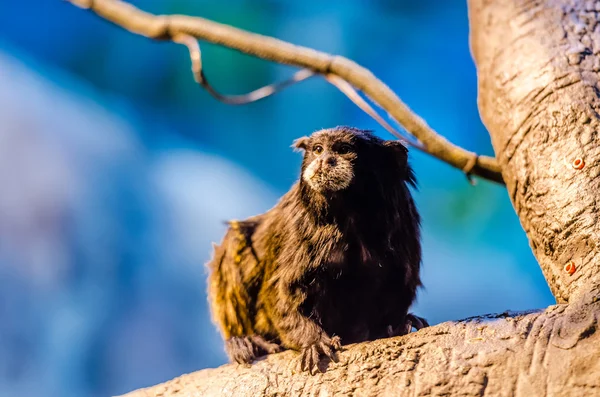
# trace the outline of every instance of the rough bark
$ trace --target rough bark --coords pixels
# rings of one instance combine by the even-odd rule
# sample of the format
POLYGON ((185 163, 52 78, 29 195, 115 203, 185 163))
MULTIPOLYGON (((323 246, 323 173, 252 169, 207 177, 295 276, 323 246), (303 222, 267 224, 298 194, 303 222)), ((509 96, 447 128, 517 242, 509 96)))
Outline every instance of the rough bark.
POLYGON ((597 160, 600 150, 600 142, 597 131, 600 125, 600 84, 600 2, 568 0, 524 1, 505 0, 474 0, 470 2, 471 42, 479 76, 479 109, 490 134, 511 199, 529 239, 531 247, 558 302, 570 302, 579 295, 597 289, 600 282, 599 208, 600 164, 597 160), (572 276, 564 269, 569 260, 574 262, 576 270, 572 276), (577 158, 585 162, 582 169, 573 166, 577 158))
POLYGON ((600 125, 600 2, 568 0, 469 0, 471 44, 478 71, 480 112, 491 136, 509 194, 545 276, 559 304, 542 311, 513 315, 505 314, 445 323, 406 336, 350 346, 341 356, 340 363, 330 364, 326 372, 313 377, 292 371, 296 362, 293 351, 274 355, 247 368, 229 365, 184 376, 158 386, 133 392, 127 396, 210 395, 270 396, 281 395, 366 395, 564 396, 600 395, 600 334, 598 330, 600 314, 600 276, 598 248, 598 209, 600 139, 597 132, 600 125), (571 260, 575 267, 574 274, 564 269, 571 260))
POLYGON ((340 363, 329 363, 325 373, 314 376, 296 372, 297 356, 293 351, 273 355, 250 366, 228 365, 182 376, 158 386, 129 393, 126 397, 173 396, 453 396, 585 396, 600 391, 600 362, 599 357, 600 333, 596 332, 597 316, 600 311, 600 301, 591 303, 552 306, 545 310, 526 314, 502 314, 444 323, 406 336, 353 345, 340 354, 340 363))

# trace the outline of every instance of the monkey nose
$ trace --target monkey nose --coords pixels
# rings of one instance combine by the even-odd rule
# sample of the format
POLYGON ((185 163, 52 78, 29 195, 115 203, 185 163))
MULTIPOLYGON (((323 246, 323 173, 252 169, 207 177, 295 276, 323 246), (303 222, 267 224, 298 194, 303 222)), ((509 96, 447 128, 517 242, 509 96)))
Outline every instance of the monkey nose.
POLYGON ((335 166, 336 164, 336 160, 334 156, 327 156, 325 160, 325 164, 329 165, 330 166, 335 166))

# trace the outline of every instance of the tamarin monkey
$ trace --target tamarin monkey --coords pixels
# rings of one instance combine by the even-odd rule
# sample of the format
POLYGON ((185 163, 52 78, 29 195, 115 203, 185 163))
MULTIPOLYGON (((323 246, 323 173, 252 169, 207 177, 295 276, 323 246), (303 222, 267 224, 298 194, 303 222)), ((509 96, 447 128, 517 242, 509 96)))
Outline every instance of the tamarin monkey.
POLYGON ((429 325, 425 320, 408 312, 420 283, 421 250, 420 237, 420 218, 409 189, 416 184, 415 176, 407 161, 407 149, 398 141, 385 141, 366 131, 347 126, 321 130, 296 140, 293 146, 304 153, 299 181, 267 212, 242 221, 231 221, 221 245, 215 247, 213 258, 209 263, 209 298, 213 319, 224 337, 226 351, 232 362, 249 363, 259 356, 289 349, 300 351, 299 367, 305 371, 316 372, 321 358, 327 357, 335 362, 341 345, 403 334, 429 325))

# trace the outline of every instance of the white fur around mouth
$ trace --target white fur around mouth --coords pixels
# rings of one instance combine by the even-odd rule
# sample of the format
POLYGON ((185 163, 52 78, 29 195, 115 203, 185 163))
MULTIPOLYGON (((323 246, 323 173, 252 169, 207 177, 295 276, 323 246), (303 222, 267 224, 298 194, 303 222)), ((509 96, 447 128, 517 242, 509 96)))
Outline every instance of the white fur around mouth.
POLYGON ((325 170, 326 175, 323 175, 323 165, 317 160, 310 163, 303 173, 302 177, 312 189, 319 191, 325 190, 332 191, 339 191, 349 187, 354 176, 351 170, 339 166, 325 170))
POLYGON ((303 174, 303 179, 311 185, 311 187, 315 188, 314 184, 315 182, 314 180, 317 176, 317 172, 319 167, 317 163, 319 162, 315 161, 312 161, 306 169, 303 174))

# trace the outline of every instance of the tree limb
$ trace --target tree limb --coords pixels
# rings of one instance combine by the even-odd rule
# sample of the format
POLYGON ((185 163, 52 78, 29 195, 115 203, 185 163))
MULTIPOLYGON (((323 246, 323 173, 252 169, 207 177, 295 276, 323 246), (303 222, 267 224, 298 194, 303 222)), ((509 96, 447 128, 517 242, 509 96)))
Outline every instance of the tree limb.
POLYGON ((438 134, 404 104, 389 87, 379 80, 368 70, 342 56, 335 56, 304 47, 294 45, 277 39, 248 32, 198 17, 178 15, 155 15, 142 11, 127 3, 116 0, 68 0, 73 4, 93 11, 98 15, 132 32, 157 40, 173 40, 177 35, 186 34, 202 40, 221 45, 270 61, 306 68, 323 75, 331 74, 339 77, 364 93, 423 144, 425 152, 469 174, 473 174, 500 183, 504 183, 496 159, 486 156, 480 156, 454 145, 438 134))
POLYGON ((181 376, 165 383, 129 393, 122 397, 221 396, 406 396, 575 396, 592 395, 600 389, 600 334, 597 330, 597 319, 600 315, 600 302, 593 299, 583 304, 551 306, 544 311, 516 314, 504 313, 445 323, 404 336, 348 346, 347 350, 341 353, 339 363, 330 363, 326 372, 315 376, 293 372, 298 354, 290 351, 269 356, 248 367, 230 364, 214 369, 207 369, 181 376))
MULTIPOLYGON (((249 93, 241 95, 223 95, 216 91, 207 80, 202 68, 202 57, 200 47, 196 38, 186 34, 178 34, 173 37, 173 41, 185 45, 189 50, 192 66, 192 71, 195 81, 201 85, 212 96, 221 102, 232 105, 241 105, 254 102, 272 95, 294 84, 316 75, 314 71, 310 69, 302 69, 294 74, 292 77, 282 82, 273 83, 255 90, 249 93)), ((348 82, 332 74, 328 74, 324 76, 326 80, 337 88, 356 104, 358 107, 370 116, 393 135, 402 141, 406 145, 411 146, 420 150, 425 150, 421 142, 413 140, 412 136, 404 135, 395 129, 384 120, 360 95, 348 82)), ((471 169, 470 165, 467 169, 471 169)))

